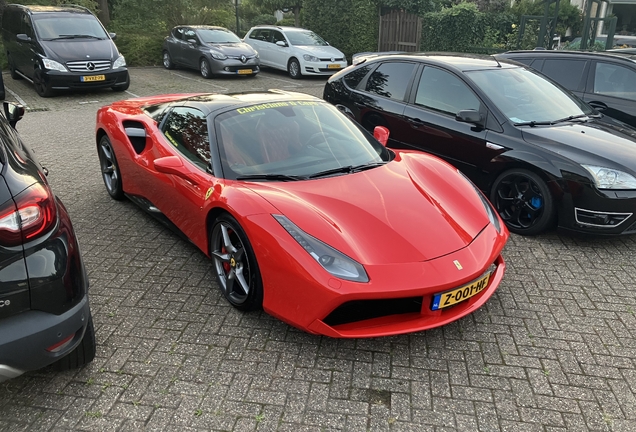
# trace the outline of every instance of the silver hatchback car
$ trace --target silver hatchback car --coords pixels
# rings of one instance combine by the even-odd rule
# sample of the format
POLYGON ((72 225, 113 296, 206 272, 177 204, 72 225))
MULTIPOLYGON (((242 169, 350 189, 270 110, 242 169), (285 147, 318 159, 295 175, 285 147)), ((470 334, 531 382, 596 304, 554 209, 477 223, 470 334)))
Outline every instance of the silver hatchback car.
POLYGON ((210 78, 214 75, 238 75, 255 76, 260 70, 260 62, 258 53, 250 46, 242 41, 231 31, 222 27, 199 25, 201 26, 178 26, 173 28, 169 35, 165 38, 163 46, 163 64, 166 69, 173 69, 175 65, 198 70, 205 79, 210 78))

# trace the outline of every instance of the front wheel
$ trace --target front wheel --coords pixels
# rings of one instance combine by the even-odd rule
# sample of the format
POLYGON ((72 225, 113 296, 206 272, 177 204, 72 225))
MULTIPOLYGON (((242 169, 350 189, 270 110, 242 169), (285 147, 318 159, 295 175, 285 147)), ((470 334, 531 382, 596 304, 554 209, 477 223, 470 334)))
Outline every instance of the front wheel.
POLYGON ((302 77, 301 68, 299 63, 297 59, 293 58, 289 61, 288 66, 288 72, 291 78, 295 79, 299 79, 302 77))
POLYGON ((107 135, 105 135, 99 140, 98 151, 99 159, 104 183, 108 193, 114 200, 122 200, 124 195, 120 171, 118 165, 111 143, 107 135))
POLYGON ((52 96, 53 92, 50 85, 47 81, 45 77, 44 72, 40 69, 36 69, 34 73, 33 83, 36 91, 40 97, 48 97, 52 96))
POLYGON ((203 78, 208 79, 212 77, 212 74, 210 65, 208 60, 204 58, 202 58, 199 65, 200 67, 200 71, 201 75, 203 78))
POLYGON ((163 54, 163 66, 167 69, 173 69, 175 68, 175 64, 172 62, 171 57, 168 51, 164 49, 163 54))
POLYGON ((210 251, 214 266, 216 277, 220 288, 224 296, 232 306, 240 310, 246 311, 258 309, 262 306, 263 290, 260 273, 252 247, 244 231, 236 220, 228 214, 223 214, 216 219, 211 230, 210 243, 210 251))
POLYGON ((491 202, 510 231, 522 235, 536 235, 550 228, 554 221, 555 209, 553 200, 547 185, 543 179, 534 172, 523 169, 511 169, 501 174, 495 181, 491 193, 491 202))

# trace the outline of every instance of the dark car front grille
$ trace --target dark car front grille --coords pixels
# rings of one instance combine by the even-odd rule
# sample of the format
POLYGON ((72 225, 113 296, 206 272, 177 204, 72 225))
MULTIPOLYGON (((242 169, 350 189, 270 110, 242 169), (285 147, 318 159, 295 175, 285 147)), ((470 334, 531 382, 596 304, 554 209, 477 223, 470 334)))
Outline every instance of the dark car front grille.
POLYGON ((391 299, 360 300, 350 301, 341 305, 334 310, 323 320, 326 325, 333 326, 352 323, 365 320, 393 315, 415 313, 420 313, 422 308, 423 296, 414 297, 391 299))
POLYGON ((111 62, 108 60, 90 60, 86 61, 82 60, 83 61, 75 61, 67 62, 66 65, 71 72, 90 73, 103 71, 111 69, 111 62))

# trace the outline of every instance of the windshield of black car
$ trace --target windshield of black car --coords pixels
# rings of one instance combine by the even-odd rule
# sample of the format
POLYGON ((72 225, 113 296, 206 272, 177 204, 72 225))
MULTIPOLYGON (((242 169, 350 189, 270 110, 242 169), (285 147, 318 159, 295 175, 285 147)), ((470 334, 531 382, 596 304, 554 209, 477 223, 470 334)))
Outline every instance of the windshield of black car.
POLYGON ((288 31, 286 35, 291 45, 300 46, 324 46, 329 45, 320 36, 311 31, 288 31))
POLYGON ((198 29, 197 33, 200 39, 204 43, 211 43, 215 44, 230 43, 240 43, 241 41, 235 34, 228 30, 220 29, 198 29))
POLYGON ((87 14, 82 14, 71 13, 67 14, 43 15, 42 16, 34 15, 33 20, 33 24, 36 32, 40 39, 45 40, 68 39, 108 39, 108 35, 99 22, 94 16, 87 14))
POLYGON ((389 161, 392 154, 368 133, 331 105, 323 102, 298 100, 267 103, 241 107, 218 116, 215 121, 216 135, 225 177, 231 179, 253 176, 283 175, 304 178, 326 171, 343 168, 341 175, 352 172, 345 167, 359 168, 389 161))
POLYGON ((579 118, 594 114, 593 110, 583 102, 543 77, 525 68, 501 68, 466 72, 467 76, 482 90, 512 123, 518 124, 541 123, 548 123, 573 117, 579 118))

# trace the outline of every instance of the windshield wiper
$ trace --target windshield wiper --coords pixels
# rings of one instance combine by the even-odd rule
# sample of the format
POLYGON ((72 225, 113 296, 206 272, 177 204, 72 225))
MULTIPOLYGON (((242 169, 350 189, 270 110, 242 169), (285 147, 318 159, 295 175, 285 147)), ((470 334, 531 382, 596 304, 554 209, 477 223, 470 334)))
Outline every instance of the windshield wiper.
POLYGON ((51 39, 52 40, 70 39, 79 38, 90 38, 102 40, 103 38, 93 35, 79 34, 76 34, 72 35, 60 35, 59 37, 51 39))
POLYGON ((570 121, 589 116, 586 114, 582 114, 578 115, 574 115, 570 116, 560 119, 552 121, 533 121, 514 123, 515 126, 530 126, 532 127, 542 125, 552 125, 556 124, 570 121))
POLYGON ((556 124, 565 122, 577 119, 580 119, 584 117, 589 117, 585 114, 580 114, 582 115, 575 115, 564 118, 557 120, 553 121, 552 124, 556 124))
POLYGON ((249 175, 241 176, 237 177, 237 180, 247 180, 245 181, 253 180, 257 181, 261 180, 270 181, 294 181, 303 180, 307 179, 307 177, 291 175, 279 174, 255 174, 253 175, 249 175))
POLYGON ((358 165, 356 166, 349 165, 336 168, 319 172, 308 176, 310 179, 329 176, 331 175, 343 173, 346 174, 357 172, 373 168, 379 166, 383 165, 387 162, 376 162, 358 165))

